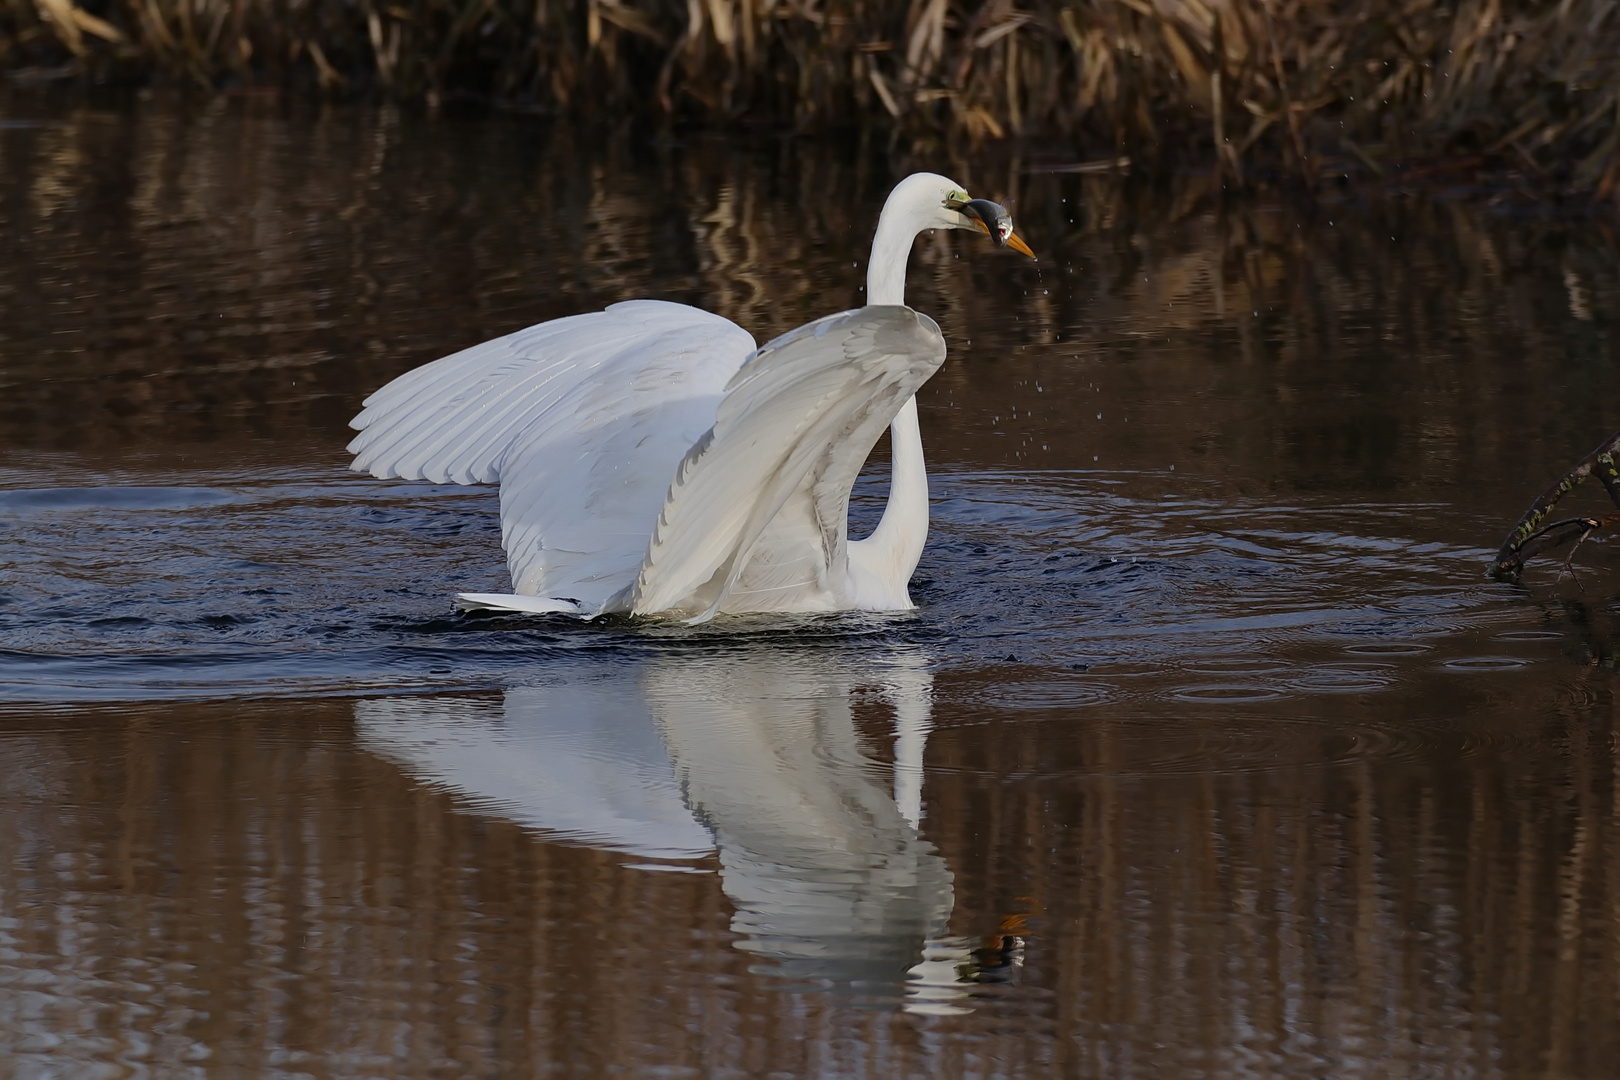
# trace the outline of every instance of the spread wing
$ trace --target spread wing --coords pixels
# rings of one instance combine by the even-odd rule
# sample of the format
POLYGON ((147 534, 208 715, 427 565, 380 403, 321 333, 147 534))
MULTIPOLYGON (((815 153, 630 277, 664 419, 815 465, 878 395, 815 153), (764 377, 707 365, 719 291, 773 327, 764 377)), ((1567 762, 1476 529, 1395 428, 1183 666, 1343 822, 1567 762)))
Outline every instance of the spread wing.
POLYGON ((872 306, 822 318, 762 346, 730 382, 712 428, 687 453, 671 485, 633 589, 613 604, 638 613, 662 611, 694 612, 700 621, 720 611, 809 610, 840 607, 837 594, 847 574, 847 513, 850 490, 872 446, 903 405, 942 364, 946 345, 935 322, 904 306, 872 306))
POLYGON ((571 600, 576 609, 590 614, 635 579, 670 481, 684 454, 714 421, 724 386, 754 348, 752 337, 727 319, 688 306, 658 301, 631 301, 598 312, 546 322, 479 345, 406 373, 376 392, 351 424, 361 432, 350 444, 354 469, 378 476, 460 483, 500 482, 503 537, 516 594, 571 600))

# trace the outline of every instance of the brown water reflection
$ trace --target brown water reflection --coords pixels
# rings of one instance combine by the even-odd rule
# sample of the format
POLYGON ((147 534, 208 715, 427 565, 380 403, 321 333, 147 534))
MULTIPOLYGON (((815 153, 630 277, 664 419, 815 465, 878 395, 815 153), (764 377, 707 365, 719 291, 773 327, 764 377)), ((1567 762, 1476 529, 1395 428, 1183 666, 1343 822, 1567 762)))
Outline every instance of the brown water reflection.
MULTIPOLYGON (((1620 578, 1608 547, 1582 549, 1579 586, 1547 565, 1519 589, 1482 579, 1489 553, 1532 494, 1616 425, 1616 258, 1604 221, 1552 214, 1520 221, 1412 193, 1331 196, 1313 208, 1219 202, 1196 175, 1154 185, 1033 173, 1016 157, 896 163, 873 147, 569 131, 526 119, 160 102, 102 109, 0 98, 0 679, 0 1075, 214 1076, 1608 1076, 1620 1047, 1620 897, 1614 660, 1620 578), (458 619, 450 595, 505 588, 490 493, 350 478, 342 449, 359 398, 405 368, 517 326, 639 295, 722 310, 761 338, 858 301, 870 225, 895 172, 921 165, 1013 203, 1039 264, 942 236, 918 243, 908 295, 944 327, 953 356, 920 400, 937 501, 913 617, 678 628, 458 619)), ((855 500, 869 519, 883 494, 880 460, 855 500)))
MULTIPOLYGON (((222 99, 199 111, 68 112, 0 133, 9 179, 2 194, 10 258, 0 281, 8 362, 0 438, 16 449, 125 452, 157 435, 163 447, 340 433, 358 395, 455 344, 640 295, 698 303, 736 320, 761 340, 858 301, 867 242, 894 163, 786 142, 776 153, 694 135, 686 143, 583 142, 579 133, 524 122, 429 120, 388 110, 287 119, 222 99)), ((1608 223, 1550 217, 1524 222, 1418 197, 1330 201, 1311 211, 1271 205, 1216 206, 1200 176, 1151 191, 1105 177, 1030 176, 1018 161, 948 163, 962 181, 1011 200, 1047 258, 1033 266, 939 235, 918 242, 910 285, 912 302, 937 316, 959 355, 930 386, 934 456, 976 465, 1179 468, 1242 483, 1360 490, 1431 489, 1476 476, 1517 508, 1522 492, 1612 426, 1602 405, 1620 391, 1608 318, 1620 296, 1608 223), (952 415, 956 403, 989 400, 1006 407, 952 415)))
MULTIPOLYGON (((949 929, 960 951, 1017 935, 1011 980, 960 986, 968 1011, 942 1016, 887 1011, 749 970, 756 954, 740 950, 733 896, 713 856, 692 874, 629 868, 639 858, 549 842, 410 778, 355 738, 352 705, 328 700, 7 716, 0 752, 5 758, 4 1049, 18 1075, 93 1075, 92 1062, 144 1065, 158 1075, 767 1075, 958 1076, 1136 1075, 1164 1069, 1234 1075, 1607 1075, 1616 1043, 1615 714, 1607 691, 1559 710, 1498 743, 1436 733, 1399 755, 1354 754, 1329 718, 1293 722, 1319 750, 1275 769, 1231 770, 1219 744, 1254 726, 1211 715, 1203 735, 1135 732, 1148 718, 1064 713, 1003 717, 987 731, 948 711, 931 746, 926 829, 955 878, 949 929)), ((869 698, 855 712, 876 749, 885 708, 869 698)))

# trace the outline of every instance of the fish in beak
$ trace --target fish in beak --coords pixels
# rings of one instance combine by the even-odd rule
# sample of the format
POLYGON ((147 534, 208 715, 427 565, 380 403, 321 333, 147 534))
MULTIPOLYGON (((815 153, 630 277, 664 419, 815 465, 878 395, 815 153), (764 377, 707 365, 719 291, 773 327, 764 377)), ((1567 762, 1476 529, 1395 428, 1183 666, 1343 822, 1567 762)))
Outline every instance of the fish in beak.
POLYGON ((1034 253, 1029 247, 1014 231, 1010 215, 1004 206, 987 199, 972 199, 956 208, 961 213, 967 216, 999 246, 1009 247, 1026 256, 1034 258, 1034 253))

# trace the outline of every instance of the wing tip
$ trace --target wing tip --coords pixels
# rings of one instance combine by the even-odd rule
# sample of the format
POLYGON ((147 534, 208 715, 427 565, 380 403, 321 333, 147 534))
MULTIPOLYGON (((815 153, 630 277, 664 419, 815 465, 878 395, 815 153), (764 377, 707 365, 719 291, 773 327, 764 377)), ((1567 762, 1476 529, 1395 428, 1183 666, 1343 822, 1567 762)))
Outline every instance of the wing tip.
POLYGON ((584 609, 576 602, 564 599, 508 594, 493 594, 465 593, 456 595, 455 604, 457 609, 465 612, 484 611, 541 614, 564 614, 588 617, 584 609))

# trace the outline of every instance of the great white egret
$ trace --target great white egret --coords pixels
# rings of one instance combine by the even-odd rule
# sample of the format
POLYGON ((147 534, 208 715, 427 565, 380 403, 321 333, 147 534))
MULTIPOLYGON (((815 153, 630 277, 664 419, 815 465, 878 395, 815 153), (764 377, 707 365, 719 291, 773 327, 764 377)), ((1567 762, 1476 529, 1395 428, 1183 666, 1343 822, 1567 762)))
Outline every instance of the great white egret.
POLYGON ((355 472, 444 483, 500 483, 502 532, 514 593, 459 595, 461 608, 596 615, 672 613, 698 623, 721 613, 910 609, 908 583, 922 552, 928 526, 928 491, 914 393, 943 363, 946 343, 934 321, 904 306, 904 275, 914 238, 926 229, 969 229, 1030 255, 1003 209, 938 174, 909 175, 890 193, 879 218, 867 275, 868 306, 818 319, 757 348, 750 334, 721 316, 670 302, 641 300, 535 325, 406 372, 370 396, 351 424, 361 432, 349 445, 355 472), (884 513, 870 537, 847 539, 848 499, 858 471, 886 425, 893 435, 891 486, 884 513))

